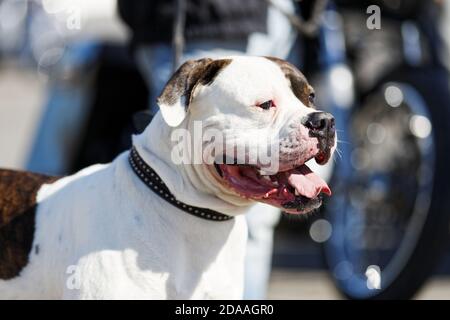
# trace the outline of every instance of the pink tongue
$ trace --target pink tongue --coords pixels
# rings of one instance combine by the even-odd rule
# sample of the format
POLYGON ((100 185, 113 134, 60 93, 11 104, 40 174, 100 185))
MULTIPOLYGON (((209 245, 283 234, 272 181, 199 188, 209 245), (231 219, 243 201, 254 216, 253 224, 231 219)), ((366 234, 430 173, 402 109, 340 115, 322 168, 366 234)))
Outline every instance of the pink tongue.
POLYGON ((309 169, 305 164, 295 170, 288 176, 288 180, 290 184, 297 190, 299 194, 311 199, 316 197, 323 192, 329 196, 331 195, 331 191, 329 187, 325 181, 316 174, 309 169))

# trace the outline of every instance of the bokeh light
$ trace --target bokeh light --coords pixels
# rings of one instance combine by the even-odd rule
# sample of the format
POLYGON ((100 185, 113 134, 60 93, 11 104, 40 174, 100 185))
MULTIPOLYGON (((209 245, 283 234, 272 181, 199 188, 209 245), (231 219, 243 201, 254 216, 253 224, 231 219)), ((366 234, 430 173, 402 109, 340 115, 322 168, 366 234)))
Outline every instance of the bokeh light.
POLYGON ((432 126, 430 121, 427 117, 420 115, 414 115, 410 118, 409 125, 410 131, 417 137, 422 139, 427 138, 430 134, 432 130, 432 126))
POLYGON ((398 87, 394 86, 388 86, 385 90, 384 95, 386 102, 392 107, 397 107, 401 105, 403 101, 404 97, 402 92, 398 87))
POLYGON ((386 136, 386 131, 383 125, 375 122, 368 125, 366 134, 369 141, 373 144, 380 144, 385 140, 386 136))
POLYGON ((332 225, 325 219, 319 219, 312 223, 312 224, 309 230, 309 233, 311 237, 315 242, 322 243, 328 240, 330 237, 332 233, 332 225))

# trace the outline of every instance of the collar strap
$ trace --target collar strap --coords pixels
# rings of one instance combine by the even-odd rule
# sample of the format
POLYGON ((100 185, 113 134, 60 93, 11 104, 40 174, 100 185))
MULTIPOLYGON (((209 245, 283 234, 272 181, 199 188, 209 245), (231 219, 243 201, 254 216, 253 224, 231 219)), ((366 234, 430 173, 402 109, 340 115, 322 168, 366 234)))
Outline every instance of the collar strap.
POLYGON ((234 218, 233 217, 208 209, 191 206, 177 200, 174 195, 170 192, 166 185, 154 170, 147 164, 145 162, 133 146, 129 154, 129 162, 133 170, 143 183, 159 196, 177 208, 187 213, 203 219, 215 221, 226 221, 234 218))

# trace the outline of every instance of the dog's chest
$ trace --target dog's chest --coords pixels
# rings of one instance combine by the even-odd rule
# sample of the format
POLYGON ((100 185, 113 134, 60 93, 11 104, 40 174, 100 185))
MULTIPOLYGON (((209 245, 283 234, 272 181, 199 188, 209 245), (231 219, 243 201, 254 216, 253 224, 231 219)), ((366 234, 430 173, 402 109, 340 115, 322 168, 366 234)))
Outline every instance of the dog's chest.
MULTIPOLYGON (((244 251, 246 239, 246 227, 244 217, 240 217, 226 226, 216 222, 198 221, 198 218, 188 219, 192 224, 184 222, 177 226, 172 223, 165 228, 163 223, 157 228, 161 232, 156 232, 152 235, 148 234, 145 236, 136 232, 133 243, 122 247, 134 247, 135 250, 126 249, 122 254, 120 271, 125 282, 134 288, 141 298, 186 299, 219 299, 242 298, 244 251)), ((165 209, 174 210, 170 206, 165 209)))
MULTIPOLYGON (((79 278, 88 280, 82 283, 78 292, 69 292, 69 298, 97 299, 101 298, 166 299, 234 299, 242 297, 243 266, 245 242, 245 226, 238 222, 229 233, 229 238, 225 237, 220 240, 208 237, 210 232, 206 231, 205 236, 191 236, 187 233, 179 232, 172 226, 167 230, 161 225, 157 228, 161 233, 155 232, 152 236, 149 232, 145 235, 134 229, 134 234, 113 246, 121 250, 104 250, 81 258, 77 267, 80 271, 79 278), (101 288, 101 296, 97 288, 101 288), (94 278, 96 283, 92 286, 94 278)), ((129 234, 128 223, 122 223, 123 229, 116 233, 129 234)), ((185 225, 189 230, 202 231, 194 226, 185 225)), ((219 226, 217 232, 221 233, 219 226)))

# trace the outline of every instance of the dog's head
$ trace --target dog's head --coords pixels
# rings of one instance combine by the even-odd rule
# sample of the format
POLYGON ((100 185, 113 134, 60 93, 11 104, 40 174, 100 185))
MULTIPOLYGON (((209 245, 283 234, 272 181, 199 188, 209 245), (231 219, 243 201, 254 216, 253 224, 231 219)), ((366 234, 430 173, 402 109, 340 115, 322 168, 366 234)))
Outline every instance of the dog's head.
MULTIPOLYGON (((191 146, 191 150, 183 150, 183 154, 200 155, 201 165, 208 175, 207 179, 212 180, 215 188, 238 197, 267 203, 281 208, 290 213, 304 213, 319 207, 322 201, 321 194, 331 195, 331 191, 325 182, 304 164, 313 157, 319 164, 325 164, 331 157, 336 145, 336 138, 334 118, 328 113, 318 111, 314 104, 315 93, 302 73, 292 65, 282 60, 268 57, 232 57, 218 60, 206 59, 185 62, 168 82, 158 100, 162 116, 169 126, 189 131, 190 139, 188 145, 185 140, 179 147, 191 146), (194 132, 200 128, 202 133, 194 132)), ((189 161, 196 161, 190 157, 189 161)))

